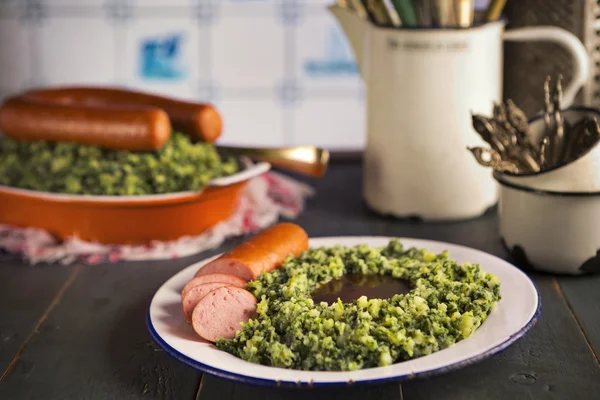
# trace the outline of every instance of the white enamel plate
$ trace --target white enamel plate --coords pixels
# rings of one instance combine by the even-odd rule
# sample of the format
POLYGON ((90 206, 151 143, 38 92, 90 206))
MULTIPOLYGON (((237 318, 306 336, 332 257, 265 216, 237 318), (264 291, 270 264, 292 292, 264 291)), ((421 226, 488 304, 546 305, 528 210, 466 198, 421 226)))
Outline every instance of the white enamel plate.
MULTIPOLYGON (((480 361, 501 351, 526 334, 538 319, 541 309, 539 295, 534 285, 526 275, 514 266, 496 257, 480 251, 456 245, 424 240, 400 239, 405 247, 425 248, 436 253, 448 250, 451 258, 461 263, 466 262, 479 263, 484 270, 497 276, 501 282, 501 301, 481 327, 469 338, 460 342, 449 348, 427 356, 385 367, 365 369, 351 372, 321 372, 290 370, 259 365, 246 362, 218 349, 213 345, 202 340, 185 320, 182 312, 180 293, 182 288, 194 275, 199 268, 210 260, 206 260, 182 270, 166 282, 156 293, 150 305, 147 319, 148 327, 153 338, 167 353, 188 365, 206 373, 248 384, 269 386, 342 385, 402 380, 442 373, 480 361)), ((375 247, 384 246, 392 238, 378 237, 311 238, 310 247, 332 246, 336 245, 349 246, 364 244, 375 247)))

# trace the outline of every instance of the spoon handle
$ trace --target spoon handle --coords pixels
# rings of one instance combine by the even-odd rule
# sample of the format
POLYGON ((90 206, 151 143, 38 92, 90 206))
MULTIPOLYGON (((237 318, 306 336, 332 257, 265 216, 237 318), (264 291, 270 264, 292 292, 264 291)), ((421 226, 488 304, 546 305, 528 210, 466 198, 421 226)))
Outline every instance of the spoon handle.
POLYGON ((301 146, 281 148, 249 148, 222 146, 217 146, 217 150, 222 153, 237 156, 245 156, 254 160, 268 162, 274 166, 301 174, 316 177, 321 177, 325 175, 329 160, 329 152, 324 149, 317 148, 313 146, 301 146))

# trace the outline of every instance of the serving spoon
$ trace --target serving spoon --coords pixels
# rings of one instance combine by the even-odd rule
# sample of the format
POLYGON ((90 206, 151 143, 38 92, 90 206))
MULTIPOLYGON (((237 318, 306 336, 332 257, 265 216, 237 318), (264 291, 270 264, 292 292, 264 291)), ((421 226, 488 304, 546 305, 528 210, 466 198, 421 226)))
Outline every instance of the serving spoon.
POLYGON ((244 156, 256 161, 260 161, 267 162, 274 166, 304 175, 315 177, 321 177, 325 175, 329 160, 329 151, 311 146, 299 146, 276 148, 252 148, 242 147, 216 146, 217 151, 223 155, 244 156))

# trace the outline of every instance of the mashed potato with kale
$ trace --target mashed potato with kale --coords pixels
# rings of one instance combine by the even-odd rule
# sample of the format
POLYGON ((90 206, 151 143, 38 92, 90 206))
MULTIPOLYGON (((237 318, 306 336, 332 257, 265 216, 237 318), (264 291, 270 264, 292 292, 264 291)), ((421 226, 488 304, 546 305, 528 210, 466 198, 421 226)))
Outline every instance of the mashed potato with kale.
POLYGON ((396 239, 383 248, 371 248, 363 245, 350 248, 326 248, 312 249, 295 258, 288 258, 282 268, 262 275, 246 287, 258 298, 257 318, 248 321, 232 340, 218 340, 217 347, 250 362, 277 367, 306 370, 347 371, 383 366, 427 355, 450 346, 470 336, 486 319, 500 299, 500 283, 496 277, 483 271, 478 265, 468 263, 460 265, 448 258, 446 252, 438 255, 422 249, 406 249, 396 239), (409 281, 412 287, 410 293, 396 295, 389 299, 369 299, 362 297, 352 303, 315 304, 310 295, 318 287, 345 274, 388 275, 409 281))
POLYGON ((212 144, 202 143, 192 143, 187 135, 174 132, 167 143, 157 152, 137 152, 104 150, 99 147, 70 143, 22 142, 0 136, 0 185, 47 192, 86 195, 149 195, 201 190, 212 179, 233 174, 238 171, 237 163, 233 158, 222 159, 212 144))

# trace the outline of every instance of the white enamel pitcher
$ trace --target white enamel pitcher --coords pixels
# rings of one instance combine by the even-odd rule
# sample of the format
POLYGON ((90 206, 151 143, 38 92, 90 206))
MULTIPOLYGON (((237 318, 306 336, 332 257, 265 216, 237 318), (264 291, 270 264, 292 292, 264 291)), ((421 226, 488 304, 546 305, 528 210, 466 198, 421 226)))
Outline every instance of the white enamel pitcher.
POLYGON ((472 128, 471 113, 491 115, 493 103, 502 101, 503 41, 552 41, 564 46, 574 58, 575 69, 573 79, 565 90, 564 106, 569 107, 590 73, 589 59, 585 48, 577 37, 565 30, 554 27, 537 27, 505 31, 505 21, 500 21, 463 29, 405 29, 378 27, 360 18, 354 12, 332 5, 329 10, 336 16, 354 51, 359 69, 367 89, 367 139, 364 170, 364 196, 368 206, 380 213, 401 217, 417 216, 427 220, 457 220, 478 217, 497 202, 498 191, 490 170, 479 166, 466 146, 488 146, 472 128))

